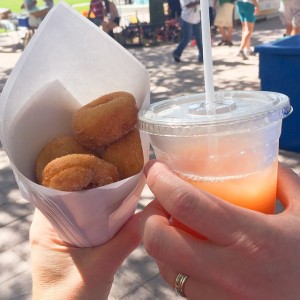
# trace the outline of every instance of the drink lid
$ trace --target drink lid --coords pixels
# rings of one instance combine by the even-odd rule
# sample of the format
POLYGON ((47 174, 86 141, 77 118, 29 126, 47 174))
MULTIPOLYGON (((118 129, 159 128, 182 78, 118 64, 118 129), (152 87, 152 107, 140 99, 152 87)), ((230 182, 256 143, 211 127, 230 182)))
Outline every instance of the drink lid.
POLYGON ((176 136, 190 136, 210 134, 214 132, 220 133, 225 132, 254 130, 271 124, 282 119, 287 116, 293 111, 288 97, 282 94, 273 92, 254 91, 231 91, 229 92, 216 92, 214 104, 205 102, 205 93, 185 96, 158 102, 143 110, 139 114, 138 128, 142 131, 155 135, 176 136))

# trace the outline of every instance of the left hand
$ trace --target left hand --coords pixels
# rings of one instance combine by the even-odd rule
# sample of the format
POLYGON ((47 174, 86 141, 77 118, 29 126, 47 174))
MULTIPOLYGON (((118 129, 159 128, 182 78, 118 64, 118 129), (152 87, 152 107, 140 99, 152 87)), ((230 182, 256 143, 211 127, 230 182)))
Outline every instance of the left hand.
POLYGON ((142 217, 143 239, 146 251, 157 260, 162 277, 173 287, 177 273, 182 273, 188 275, 184 290, 188 299, 206 299, 251 300, 255 299, 278 300, 286 299, 293 300, 299 299, 300 291, 299 281, 300 275, 300 178, 292 171, 279 166, 277 195, 286 208, 284 212, 276 215, 268 215, 233 205, 222 200, 206 192, 195 188, 175 175, 163 163, 151 161, 145 167, 148 185, 157 198, 144 210, 142 217), (171 226, 169 222, 170 216, 174 217, 182 223, 195 231, 208 238, 208 240, 199 239, 178 228, 171 226))
POLYGON ((68 299, 72 300, 76 299, 101 300, 107 299, 112 285, 115 273, 125 259, 139 244, 141 239, 140 234, 140 218, 139 214, 134 215, 109 242, 100 246, 89 248, 77 248, 62 241, 58 236, 49 222, 40 211, 36 209, 30 231, 33 289, 33 299, 43 300, 44 299, 68 299))

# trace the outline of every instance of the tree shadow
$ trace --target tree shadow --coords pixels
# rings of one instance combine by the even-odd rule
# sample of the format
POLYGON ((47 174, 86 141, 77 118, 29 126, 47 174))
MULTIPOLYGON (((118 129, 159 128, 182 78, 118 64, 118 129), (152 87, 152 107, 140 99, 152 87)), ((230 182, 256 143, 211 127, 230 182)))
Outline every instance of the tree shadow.
POLYGON ((4 69, 0 67, 0 93, 1 93, 8 78, 12 70, 12 68, 6 69, 4 69))

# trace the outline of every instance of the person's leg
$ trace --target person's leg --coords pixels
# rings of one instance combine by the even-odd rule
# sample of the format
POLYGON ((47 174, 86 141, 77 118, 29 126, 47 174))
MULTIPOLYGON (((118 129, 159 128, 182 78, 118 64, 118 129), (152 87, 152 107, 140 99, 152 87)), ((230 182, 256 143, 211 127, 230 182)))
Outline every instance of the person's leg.
POLYGON ((225 44, 226 40, 226 34, 224 28, 225 27, 219 26, 218 25, 218 29, 220 33, 222 38, 220 42, 219 41, 218 46, 220 46, 224 44, 225 44))
POLYGON ((232 43, 232 37, 233 27, 227 27, 227 32, 226 36, 227 44, 230 46, 234 45, 232 43))
POLYGON ((283 25, 285 26, 285 31, 284 36, 288 36, 292 35, 293 27, 292 23, 293 19, 292 5, 293 5, 292 1, 281 1, 280 7, 279 10, 279 15, 283 25))
POLYGON ((214 22, 214 26, 216 26, 217 27, 219 32, 221 35, 221 40, 218 44, 218 46, 225 45, 226 39, 226 34, 224 30, 224 16, 223 7, 225 5, 222 5, 218 8, 217 13, 214 22))
POLYGON ((230 46, 232 46, 232 40, 233 22, 233 13, 234 5, 230 3, 226 3, 222 6, 224 6, 224 22, 225 32, 226 44, 230 46))
POLYGON ((241 53, 245 47, 245 42, 246 34, 246 20, 244 8, 244 3, 239 1, 238 0, 237 4, 239 16, 241 23, 241 37, 239 53, 241 53))
POLYGON ((251 37, 254 29, 254 25, 256 20, 256 18, 254 14, 255 10, 255 6, 252 4, 248 3, 244 3, 244 8, 243 6, 244 12, 244 18, 243 27, 242 38, 240 48, 240 50, 238 54, 240 56, 244 59, 248 59, 244 52, 245 48, 246 49, 252 53, 251 48, 250 50, 251 41, 251 37))
POLYGON ((300 34, 300 26, 296 27, 294 27, 293 30, 292 35, 296 35, 300 34))
POLYGON ((182 20, 181 23, 181 33, 182 35, 181 40, 173 53, 173 58, 174 56, 175 61, 179 62, 181 57, 182 53, 188 44, 191 38, 192 34, 192 24, 189 23, 182 20))
POLYGON ((247 60, 249 58, 245 55, 244 50, 246 46, 246 43, 248 32, 247 22, 242 22, 242 36, 240 46, 240 48, 238 53, 238 57, 239 55, 243 60, 247 60))
POLYGON ((193 24, 192 29, 193 29, 193 33, 195 38, 198 49, 198 60, 199 62, 203 62, 203 47, 202 40, 201 27, 200 23, 196 23, 198 24, 193 24))
POLYGON ((247 22, 247 26, 248 30, 247 29, 247 34, 245 42, 245 47, 248 51, 250 49, 251 45, 251 40, 252 34, 254 30, 254 24, 256 23, 251 22, 247 22))
POLYGON ((292 34, 295 35, 296 35, 300 34, 300 1, 298 1, 294 0, 293 3, 293 12, 292 10, 293 16, 293 30, 292 34))
POLYGON ((248 26, 247 22, 242 22, 242 33, 240 45, 240 50, 244 50, 246 47, 247 38, 249 34, 248 30, 248 26))
POLYGON ((286 30, 285 29, 285 34, 283 35, 287 36, 291 36, 292 34, 293 28, 292 24, 286 24, 285 28, 286 30))

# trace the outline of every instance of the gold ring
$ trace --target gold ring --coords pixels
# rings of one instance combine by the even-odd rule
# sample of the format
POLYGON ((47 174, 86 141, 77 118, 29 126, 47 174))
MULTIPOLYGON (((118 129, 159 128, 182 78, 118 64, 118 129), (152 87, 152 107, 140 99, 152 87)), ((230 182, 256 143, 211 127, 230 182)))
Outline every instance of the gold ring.
POLYGON ((183 297, 186 298, 184 291, 184 287, 185 283, 189 276, 185 275, 181 273, 179 273, 176 278, 175 283, 175 290, 176 294, 178 294, 183 297))

